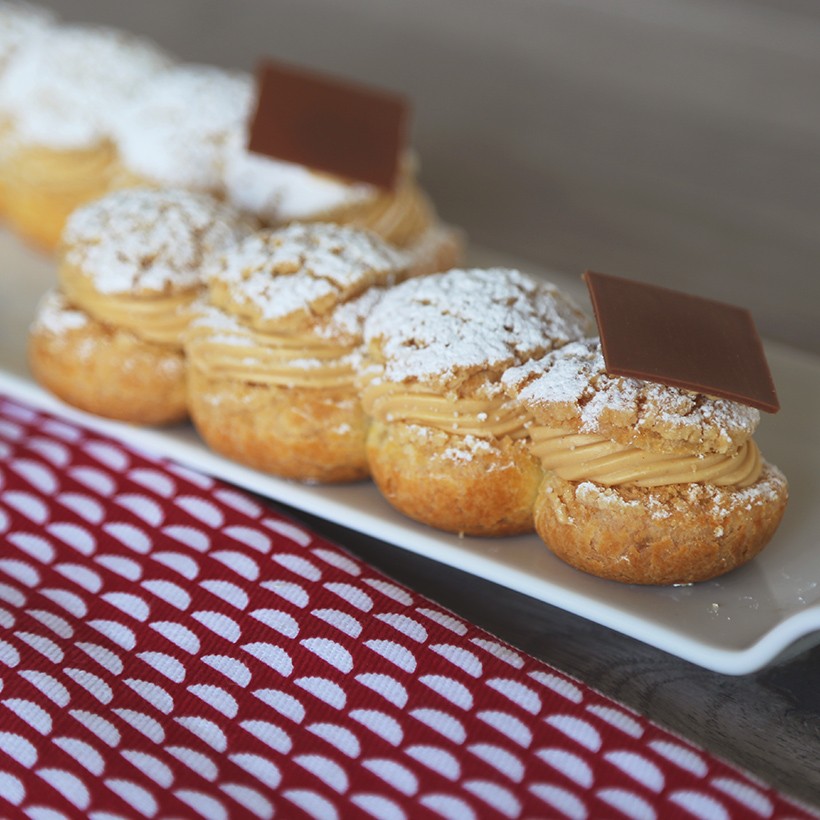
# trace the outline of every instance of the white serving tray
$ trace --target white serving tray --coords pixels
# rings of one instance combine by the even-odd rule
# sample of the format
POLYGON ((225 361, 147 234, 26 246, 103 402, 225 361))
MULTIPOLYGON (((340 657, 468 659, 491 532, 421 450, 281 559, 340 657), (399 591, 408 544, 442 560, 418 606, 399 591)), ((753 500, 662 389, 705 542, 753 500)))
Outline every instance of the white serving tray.
MULTIPOLYGON (((727 674, 746 674, 820 641, 820 358, 779 345, 767 344, 767 352, 783 409, 775 416, 764 415, 757 438, 764 455, 787 473, 792 495, 783 523, 768 548, 747 566, 714 581, 686 587, 656 588, 623 585, 591 577, 575 570, 553 557, 536 536, 495 539, 460 538, 443 534, 405 519, 389 507, 371 484, 324 488, 289 483, 245 468, 208 451, 189 425, 166 429, 142 429, 101 419, 69 408, 40 389, 30 378, 25 359, 26 331, 40 295, 56 281, 53 261, 25 247, 0 229, 0 390, 130 443, 218 477, 259 494, 492 581, 604 625, 704 667, 727 674)), ((473 252, 474 264, 513 264, 541 276, 537 269, 489 252, 473 252)), ((549 278, 585 301, 579 278, 550 273, 549 278)))

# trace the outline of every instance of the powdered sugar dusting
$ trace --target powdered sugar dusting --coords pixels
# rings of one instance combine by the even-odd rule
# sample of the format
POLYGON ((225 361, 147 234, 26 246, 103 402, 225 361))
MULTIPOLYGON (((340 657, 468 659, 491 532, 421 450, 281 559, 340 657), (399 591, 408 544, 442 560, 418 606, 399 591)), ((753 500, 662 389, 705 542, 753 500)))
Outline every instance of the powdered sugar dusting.
POLYGON ((517 364, 582 335, 586 325, 584 317, 571 301, 554 286, 511 269, 494 268, 490 269, 452 270, 445 273, 408 280, 387 293, 365 323, 365 343, 379 345, 385 361, 383 379, 398 382, 410 379, 448 378, 457 371, 503 367, 517 364))
POLYGON ((316 337, 332 339, 339 341, 345 340, 357 344, 361 343, 365 321, 387 291, 380 287, 371 287, 359 296, 340 305, 334 310, 325 324, 316 328, 316 337))
POLYGON ((79 267, 100 293, 124 293, 138 290, 168 293, 192 287, 201 282, 204 267, 214 255, 233 245, 246 233, 246 229, 233 210, 206 196, 187 192, 144 189, 128 189, 115 192, 75 211, 69 219, 64 234, 67 263, 79 267))
POLYGON ((248 332, 236 318, 202 301, 195 303, 192 310, 194 317, 189 325, 193 329, 200 327, 206 328, 210 331, 209 340, 218 344, 247 347, 248 341, 248 332))
POLYGON ((224 283, 230 288, 236 303, 252 307, 266 320, 282 319, 296 313, 316 310, 318 302, 328 302, 330 309, 361 294, 368 287, 389 284, 402 268, 403 260, 399 253, 370 233, 346 227, 319 223, 315 224, 295 224, 276 231, 264 231, 249 237, 226 253, 210 274, 211 281, 224 283))
POLYGON ((581 432, 606 434, 613 418, 627 418, 638 434, 642 430, 663 430, 665 438, 680 434, 682 438, 693 438, 684 431, 693 431, 698 439, 722 442, 740 434, 750 436, 756 428, 760 417, 759 410, 726 399, 709 397, 679 388, 628 377, 607 375, 599 340, 592 339, 570 344, 522 367, 511 368, 502 376, 502 382, 509 393, 530 407, 536 419, 560 405, 579 420, 581 432))
POLYGON ((221 187, 228 136, 242 127, 250 112, 253 96, 253 81, 249 75, 204 65, 183 65, 169 70, 157 76, 148 88, 126 105, 115 127, 116 142, 124 165, 128 170, 163 185, 215 191, 221 187))
POLYGON ((103 27, 75 25, 55 27, 32 39, 20 48, 2 76, 0 102, 12 116, 21 139, 29 143, 59 150, 90 148, 109 136, 122 108, 123 102, 139 92, 150 79, 169 64, 169 59, 151 43, 117 30, 103 27))
POLYGON ((46 29, 54 21, 54 15, 50 10, 24 2, 12 2, 0 0, 0 69, 19 47, 46 29))
POLYGON ((489 440, 470 435, 455 437, 453 443, 441 452, 440 457, 446 460, 458 463, 470 463, 478 454, 485 455, 495 452, 497 450, 489 440))
POLYGON ((372 197, 375 191, 374 187, 361 183, 351 183, 314 172, 305 167, 249 152, 246 147, 248 138, 246 127, 235 129, 228 140, 225 161, 224 184, 227 197, 235 206, 269 223, 279 223, 312 218, 339 208, 364 201, 372 197))
POLYGON ((35 332, 44 332, 56 335, 61 335, 70 331, 79 329, 89 324, 88 316, 82 311, 74 308, 69 305, 62 293, 56 290, 50 290, 42 298, 37 307, 32 327, 35 332))

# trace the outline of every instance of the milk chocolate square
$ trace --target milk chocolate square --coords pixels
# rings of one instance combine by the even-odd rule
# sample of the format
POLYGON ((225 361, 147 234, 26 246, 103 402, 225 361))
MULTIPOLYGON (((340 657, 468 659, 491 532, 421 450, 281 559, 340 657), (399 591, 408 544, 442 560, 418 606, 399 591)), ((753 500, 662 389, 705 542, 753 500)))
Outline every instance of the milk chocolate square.
POLYGON ((589 290, 598 327, 607 371, 611 374, 640 378, 732 400, 770 412, 776 412, 780 407, 760 338, 750 313, 744 309, 720 302, 618 277, 587 271, 584 275, 589 290))
POLYGON ((405 143, 409 107, 404 97, 384 91, 357 85, 291 66, 266 60, 257 69, 257 106, 251 125, 248 147, 250 151, 358 182, 363 182, 387 189, 395 188, 405 143))

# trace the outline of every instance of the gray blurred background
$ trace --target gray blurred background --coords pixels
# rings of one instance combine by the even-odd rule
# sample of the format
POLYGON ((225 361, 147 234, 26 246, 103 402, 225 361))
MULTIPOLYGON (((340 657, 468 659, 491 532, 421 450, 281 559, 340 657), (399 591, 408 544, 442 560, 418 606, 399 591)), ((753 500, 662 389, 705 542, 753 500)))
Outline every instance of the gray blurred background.
POLYGON ((44 0, 65 19, 114 24, 151 37, 183 59, 251 70, 258 57, 270 55, 405 93, 414 101, 414 142, 422 161, 422 179, 444 218, 466 228, 473 242, 573 275, 587 268, 648 280, 750 307, 765 336, 820 353, 820 3, 810 0, 137 0, 44 0))

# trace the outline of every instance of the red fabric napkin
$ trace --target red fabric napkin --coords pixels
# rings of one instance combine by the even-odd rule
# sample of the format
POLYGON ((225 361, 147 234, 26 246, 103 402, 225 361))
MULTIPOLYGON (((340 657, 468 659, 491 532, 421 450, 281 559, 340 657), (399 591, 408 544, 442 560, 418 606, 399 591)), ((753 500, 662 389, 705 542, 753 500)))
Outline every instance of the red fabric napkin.
POLYGON ((57 818, 61 817, 348 818, 620 817, 649 818, 809 817, 807 812, 759 782, 546 665, 509 647, 393 581, 243 492, 9 399, 0 399, 0 811, 3 817, 57 818))

